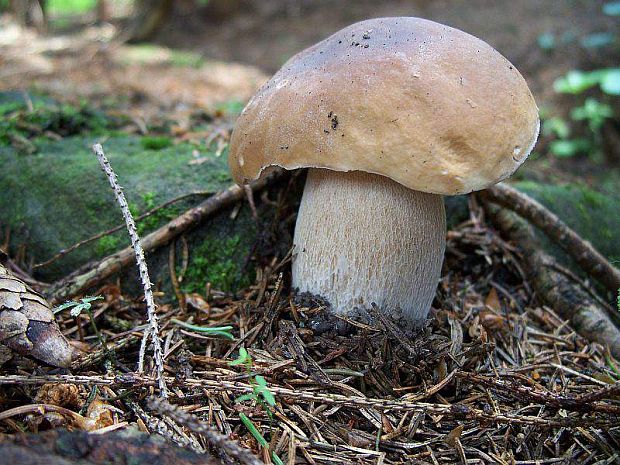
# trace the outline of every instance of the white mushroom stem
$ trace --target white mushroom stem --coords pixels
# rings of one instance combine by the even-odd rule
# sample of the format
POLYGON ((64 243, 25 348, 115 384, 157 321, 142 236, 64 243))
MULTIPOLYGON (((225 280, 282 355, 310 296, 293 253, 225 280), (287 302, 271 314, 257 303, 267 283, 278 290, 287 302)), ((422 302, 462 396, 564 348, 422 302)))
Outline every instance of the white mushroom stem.
POLYGON ((422 324, 426 318, 439 281, 445 246, 446 222, 442 196, 411 190, 386 177, 357 171, 345 173, 322 169, 309 169, 295 229, 293 265, 293 287, 325 298, 332 306, 332 312, 346 316, 354 313, 356 307, 367 307, 374 303, 384 312, 395 315, 398 308, 407 320, 414 324, 422 324))

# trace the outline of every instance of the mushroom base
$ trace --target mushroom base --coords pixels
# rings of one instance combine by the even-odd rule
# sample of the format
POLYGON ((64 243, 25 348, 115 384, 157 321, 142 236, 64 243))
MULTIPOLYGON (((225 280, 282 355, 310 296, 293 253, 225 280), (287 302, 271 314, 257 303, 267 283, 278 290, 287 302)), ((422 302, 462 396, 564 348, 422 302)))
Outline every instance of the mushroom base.
POLYGON ((446 221, 442 196, 411 190, 385 177, 362 172, 339 172, 321 169, 309 169, 295 230, 292 272, 294 288, 323 297, 331 303, 333 312, 343 315, 355 314, 358 307, 367 307, 374 303, 384 312, 394 316, 398 314, 413 324, 420 324, 425 321, 439 281, 445 248, 446 221))

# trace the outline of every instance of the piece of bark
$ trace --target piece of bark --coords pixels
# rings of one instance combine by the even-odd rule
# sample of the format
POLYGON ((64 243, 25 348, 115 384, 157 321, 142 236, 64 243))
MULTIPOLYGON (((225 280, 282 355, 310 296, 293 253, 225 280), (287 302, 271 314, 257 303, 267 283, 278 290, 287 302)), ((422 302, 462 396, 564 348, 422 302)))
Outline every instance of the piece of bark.
POLYGON ((485 209, 492 223, 510 240, 522 251, 524 270, 540 299, 555 310, 564 318, 570 321, 571 326, 580 334, 589 340, 608 346, 615 358, 620 358, 620 331, 614 324, 603 309, 583 290, 574 284, 563 274, 558 271, 553 258, 538 246, 533 229, 526 221, 514 213, 491 203, 484 202, 485 209))
POLYGON ((219 465, 224 463, 212 455, 198 454, 190 450, 171 445, 159 436, 140 433, 135 430, 117 431, 106 434, 91 434, 81 431, 54 430, 38 434, 18 435, 5 435, 0 438, 0 463, 27 465, 68 465, 78 463, 82 465, 125 465, 138 464, 161 465, 219 465))
POLYGON ((9 351, 13 351, 21 355, 30 356, 54 366, 61 367, 69 367, 73 358, 76 354, 60 330, 56 322, 50 305, 43 297, 18 278, 13 275, 0 263, 0 365, 11 357, 9 351))
POLYGON ((514 211, 542 230, 545 234, 574 259, 581 269, 601 283, 612 293, 617 293, 620 286, 620 270, 611 265, 591 244, 583 239, 554 214, 538 202, 527 195, 503 183, 501 183, 479 193, 482 198, 514 211))
MULTIPOLYGON (((101 283, 135 261, 134 249, 130 246, 99 261, 88 263, 68 276, 54 283, 44 291, 46 295, 52 302, 57 302, 83 292, 101 283)), ((245 191, 242 187, 235 185, 224 191, 210 197, 197 206, 188 210, 162 227, 142 238, 142 245, 144 252, 149 252, 168 243, 173 239, 198 224, 211 215, 243 199, 245 195, 245 191)), ((262 189, 283 175, 284 171, 276 168, 269 174, 249 184, 254 192, 262 189)))

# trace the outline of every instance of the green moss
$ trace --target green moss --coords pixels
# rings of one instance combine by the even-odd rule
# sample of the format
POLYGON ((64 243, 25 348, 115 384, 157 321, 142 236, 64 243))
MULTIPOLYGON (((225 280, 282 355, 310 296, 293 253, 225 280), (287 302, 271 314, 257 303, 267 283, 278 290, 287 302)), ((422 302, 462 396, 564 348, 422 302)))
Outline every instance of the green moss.
POLYGON ((199 68, 203 66, 206 62, 204 58, 200 55, 196 53, 192 52, 176 50, 172 50, 170 58, 170 61, 173 66, 182 67, 186 67, 199 68))
POLYGON ((216 111, 221 112, 227 115, 231 115, 232 116, 240 114, 244 107, 246 102, 238 100, 233 100, 229 101, 216 105, 216 111))
MULTIPOLYGON (((60 141, 45 139, 37 143, 38 153, 24 156, 11 146, 0 146, 0 184, 2 188, 2 201, 0 205, 0 223, 11 228, 11 250, 23 244, 34 262, 45 260, 59 251, 100 232, 121 224, 123 220, 107 181, 91 151, 91 146, 96 140, 90 137, 65 137, 60 141)), ((191 144, 183 143, 157 151, 144 151, 138 136, 113 136, 105 140, 104 147, 135 214, 142 213, 157 205, 192 191, 221 191, 232 184, 225 158, 217 157, 211 152, 203 152, 208 159, 198 167, 187 164, 193 159, 191 144)), ((61 276, 87 262, 110 252, 111 248, 125 243, 124 231, 116 233, 122 243, 116 244, 112 239, 82 247, 51 266, 40 270, 41 279, 52 279, 61 276)), ((164 208, 137 225, 141 232, 151 231, 195 203, 194 199, 164 208)))
POLYGON ((198 247, 192 251, 192 257, 183 282, 183 289, 187 292, 203 292, 206 284, 210 283, 214 288, 228 292, 249 285, 253 278, 242 270, 243 260, 239 260, 240 254, 247 253, 247 248, 238 234, 221 241, 206 240, 198 247))
MULTIPOLYGON (((620 259, 620 243, 617 239, 620 235, 620 216, 617 211, 620 204, 620 189, 617 184, 614 190, 609 190, 605 192, 599 192, 581 184, 551 185, 539 183, 532 181, 524 181, 516 184, 516 187, 538 200, 558 216, 580 235, 589 241, 604 255, 611 261, 617 263, 620 259)), ((545 239, 546 246, 551 247, 545 239)))
POLYGON ((5 93, 0 96, 0 145, 12 145, 24 152, 34 152, 41 139, 47 140, 54 134, 66 137, 87 132, 95 134, 100 134, 117 123, 108 118, 104 113, 91 107, 84 102, 77 106, 66 104, 60 104, 38 99, 33 99, 32 104, 33 108, 29 110, 23 97, 19 99, 12 98, 11 93, 5 93))
POLYGON ((95 251, 97 255, 104 256, 108 255, 114 252, 120 248, 122 243, 120 237, 113 235, 109 235, 103 237, 98 240, 95 247, 95 251))
POLYGON ((153 64, 170 65, 178 67, 183 67, 200 68, 206 64, 206 60, 199 54, 190 51, 170 49, 169 48, 146 43, 126 46, 122 52, 122 60, 126 63, 153 64))
POLYGON ((143 136, 140 141, 143 148, 147 150, 159 150, 170 147, 173 143, 171 137, 161 136, 143 136))

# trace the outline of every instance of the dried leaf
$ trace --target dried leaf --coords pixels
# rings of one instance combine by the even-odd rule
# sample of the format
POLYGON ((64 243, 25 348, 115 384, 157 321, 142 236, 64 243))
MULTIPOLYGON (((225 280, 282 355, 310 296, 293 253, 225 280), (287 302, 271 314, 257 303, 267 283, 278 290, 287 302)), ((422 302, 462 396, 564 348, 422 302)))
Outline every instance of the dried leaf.
POLYGON ((464 425, 460 425, 455 428, 446 436, 444 440, 445 442, 453 447, 455 447, 458 440, 459 440, 464 429, 464 425))
POLYGON ((492 288, 485 300, 485 306, 493 310, 497 311, 501 311, 501 303, 498 296, 497 292, 495 288, 492 288))
POLYGON ((112 413, 113 407, 105 403, 98 398, 92 401, 87 410, 87 418, 92 420, 92 430, 103 428, 114 424, 114 418, 112 413))
POLYGON ((57 384, 51 383, 49 384, 44 384, 39 390, 35 398, 35 402, 42 404, 49 404, 63 407, 71 409, 79 408, 80 404, 82 403, 78 386, 74 384, 57 384))
POLYGON ((490 311, 482 311, 480 314, 480 322, 485 329, 489 331, 494 330, 500 330, 506 326, 507 322, 505 318, 490 311))

